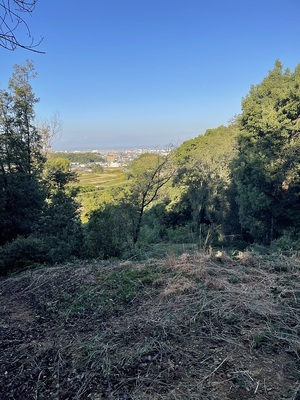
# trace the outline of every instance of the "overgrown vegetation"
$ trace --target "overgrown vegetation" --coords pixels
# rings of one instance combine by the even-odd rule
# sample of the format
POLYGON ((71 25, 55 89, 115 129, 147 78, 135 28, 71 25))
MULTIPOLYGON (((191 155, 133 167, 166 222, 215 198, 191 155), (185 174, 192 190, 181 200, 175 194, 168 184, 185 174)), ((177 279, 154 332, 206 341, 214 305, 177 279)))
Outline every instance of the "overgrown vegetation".
POLYGON ((33 263, 52 263, 65 261, 74 255, 78 256, 82 241, 81 225, 79 220, 78 207, 75 201, 76 192, 68 187, 69 183, 75 179, 75 175, 70 171, 69 162, 64 159, 58 158, 54 160, 46 158, 48 148, 47 143, 50 133, 45 127, 38 127, 35 123, 34 105, 39 101, 31 89, 30 80, 36 76, 32 62, 27 62, 26 66, 16 66, 7 90, 1 90, 0 95, 0 239, 0 265, 1 273, 25 267, 33 263))
POLYGON ((0 176, 1 183, 0 204, 0 264, 2 273, 34 263, 50 263, 61 262, 72 257, 95 258, 121 258, 140 257, 152 244, 167 243, 189 243, 202 250, 218 246, 242 250, 251 244, 266 245, 286 251, 298 248, 300 227, 299 212, 299 152, 300 68, 284 71, 279 60, 263 82, 251 88, 249 94, 242 100, 242 112, 230 125, 208 130, 205 134, 185 142, 166 156, 155 154, 142 154, 123 170, 82 172, 79 183, 70 168, 70 162, 98 162, 99 156, 93 153, 80 154, 50 153, 47 142, 51 135, 49 123, 40 127, 35 124, 34 106, 38 101, 30 85, 30 79, 35 77, 34 66, 29 62, 24 66, 16 66, 7 90, 2 90, 0 94, 0 176), (19 263, 15 252, 23 255, 19 263))

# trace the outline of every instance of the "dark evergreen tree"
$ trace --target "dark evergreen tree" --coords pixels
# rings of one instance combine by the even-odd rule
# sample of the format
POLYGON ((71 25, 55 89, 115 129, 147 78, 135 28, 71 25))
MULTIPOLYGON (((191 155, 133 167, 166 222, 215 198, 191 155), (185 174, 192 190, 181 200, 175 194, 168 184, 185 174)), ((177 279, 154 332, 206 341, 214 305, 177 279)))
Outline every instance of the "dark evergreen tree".
POLYGON ((240 120, 242 133, 238 141, 238 155, 233 164, 233 177, 237 188, 240 222, 246 233, 250 234, 253 240, 264 243, 270 243, 273 239, 277 238, 288 228, 300 229, 300 204, 299 200, 300 188, 299 160, 300 152, 300 66, 298 66, 293 74, 289 70, 283 71, 281 63, 277 61, 274 68, 260 84, 251 87, 250 92, 242 101, 242 114, 240 120))
POLYGON ((45 194, 40 179, 43 165, 45 160, 42 152, 40 135, 34 123, 35 114, 34 107, 38 101, 33 92, 29 80, 35 76, 34 67, 30 61, 24 66, 15 66, 14 72, 9 84, 9 91, 1 89, 0 96, 0 181, 1 187, 0 204, 0 211, 1 223, 0 244, 10 241, 20 235, 28 235, 36 229, 44 203, 45 194))
POLYGON ((118 204, 105 204, 99 209, 91 213, 89 220, 85 228, 85 252, 90 257, 97 257, 106 258, 127 256, 131 255, 133 248, 133 244, 132 239, 135 232, 135 226, 133 216, 136 212, 135 207, 128 203, 121 202, 118 204))
POLYGON ((54 262, 60 262, 65 260, 72 256, 80 256, 82 244, 82 228, 79 213, 79 205, 76 200, 77 189, 68 185, 76 180, 76 174, 70 170, 70 162, 62 158, 50 158, 45 164, 44 172, 43 176, 45 185, 47 189, 47 200, 45 203, 39 226, 38 237, 43 238, 47 243, 49 257, 49 261, 54 262))

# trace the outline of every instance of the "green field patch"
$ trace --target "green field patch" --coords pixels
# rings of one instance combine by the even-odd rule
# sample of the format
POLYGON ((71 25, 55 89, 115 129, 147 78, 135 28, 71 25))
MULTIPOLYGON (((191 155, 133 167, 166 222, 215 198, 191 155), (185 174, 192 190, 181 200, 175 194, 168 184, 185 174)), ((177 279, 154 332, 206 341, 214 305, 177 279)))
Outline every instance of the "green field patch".
POLYGON ((126 173, 121 169, 109 168, 101 172, 93 172, 79 171, 77 174, 77 181, 72 185, 78 188, 77 200, 81 206, 81 218, 82 222, 87 222, 89 214, 100 207, 103 202, 107 202, 110 198, 109 190, 115 187, 122 186, 127 182, 126 173))
POLYGON ((119 169, 115 169, 111 170, 108 169, 103 172, 78 172, 78 181, 75 186, 84 187, 89 185, 94 186, 102 185, 100 186, 107 187, 124 182, 126 179, 126 175, 123 171, 119 169))

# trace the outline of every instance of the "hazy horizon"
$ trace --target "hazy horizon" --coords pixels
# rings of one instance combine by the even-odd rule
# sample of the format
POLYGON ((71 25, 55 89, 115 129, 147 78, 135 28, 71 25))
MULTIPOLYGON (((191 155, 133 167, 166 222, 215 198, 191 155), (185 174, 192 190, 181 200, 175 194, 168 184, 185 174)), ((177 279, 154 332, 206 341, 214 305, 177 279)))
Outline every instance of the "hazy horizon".
MULTIPOLYGON (((6 88, 15 64, 24 64, 26 59, 32 59, 39 77, 31 82, 40 103, 36 105, 36 113, 39 119, 49 119, 53 113, 59 112, 63 125, 62 138, 53 145, 55 149, 102 147, 111 148, 132 146, 137 147, 175 145, 204 134, 206 130, 227 124, 230 119, 241 112, 241 101, 249 92, 251 85, 260 83, 272 68, 277 59, 282 61, 284 68, 294 69, 300 61, 299 50, 300 25, 298 20, 300 1, 287 0, 285 4, 278 0, 227 0, 213 0, 209 2, 196 0, 154 0, 150 2, 114 0, 106 1, 92 0, 86 5, 78 0, 56 4, 50 0, 39 0, 32 15, 27 21, 34 38, 45 37, 38 48, 46 54, 38 54, 19 49, 13 52, 1 49, 0 88, 6 88)), ((16 34, 23 33, 18 27, 16 34)), ((20 40, 29 38, 20 36, 20 40)))

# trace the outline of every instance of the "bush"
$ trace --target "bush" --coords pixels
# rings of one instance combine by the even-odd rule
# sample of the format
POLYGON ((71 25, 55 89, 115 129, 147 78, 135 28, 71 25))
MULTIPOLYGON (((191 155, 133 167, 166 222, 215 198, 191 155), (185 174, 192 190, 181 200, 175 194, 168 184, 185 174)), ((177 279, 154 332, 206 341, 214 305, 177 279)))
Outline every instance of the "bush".
POLYGON ((272 251, 289 252, 299 251, 300 249, 300 239, 299 234, 298 232, 291 229, 284 232, 284 233, 281 237, 277 239, 272 241, 271 246, 272 251))
POLYGON ((114 257, 120 258, 129 256, 133 249, 133 240, 132 209, 131 205, 127 204, 116 205, 108 204, 102 207, 102 209, 97 210, 92 213, 88 222, 85 227, 85 231, 84 246, 86 254, 88 257, 108 259, 114 257))
POLYGON ((168 240, 173 243, 194 243, 195 241, 195 236, 192 231, 192 227, 191 223, 190 223, 183 226, 178 226, 174 228, 168 228, 167 230, 168 240))
POLYGON ((74 236, 70 236, 69 240, 65 239, 63 240, 57 236, 50 235, 44 237, 44 240, 47 245, 47 254, 48 262, 52 264, 64 262, 72 258, 80 258, 81 254, 81 247, 82 245, 81 238, 78 234, 78 237, 74 236))
POLYGON ((43 240, 32 236, 24 237, 19 236, 12 242, 8 243, 0 248, 0 274, 3 275, 11 271, 19 270, 35 264, 41 264, 49 262, 49 258, 47 246, 43 240))

